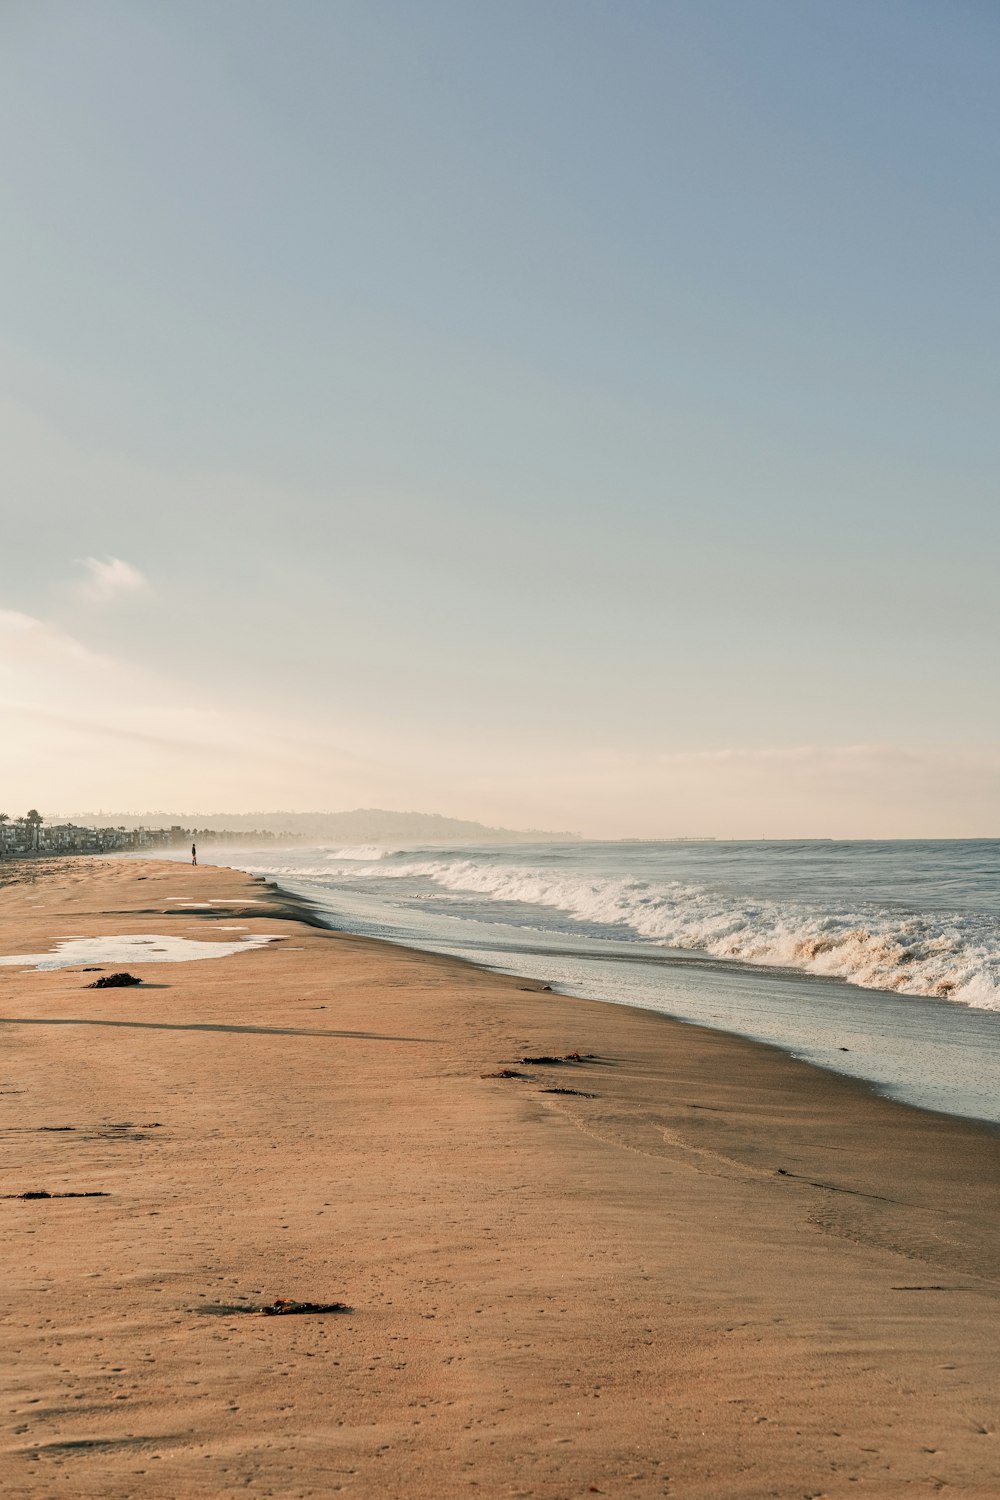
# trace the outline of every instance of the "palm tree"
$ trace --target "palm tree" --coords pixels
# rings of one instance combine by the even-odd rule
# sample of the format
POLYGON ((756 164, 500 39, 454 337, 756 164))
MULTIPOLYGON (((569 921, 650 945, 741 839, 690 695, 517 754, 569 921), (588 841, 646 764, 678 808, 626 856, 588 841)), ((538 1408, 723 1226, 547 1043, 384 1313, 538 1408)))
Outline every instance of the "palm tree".
POLYGON ((44 820, 38 811, 34 808, 29 810, 25 816, 24 822, 29 833, 29 847, 33 844, 34 850, 38 852, 40 828, 44 820))

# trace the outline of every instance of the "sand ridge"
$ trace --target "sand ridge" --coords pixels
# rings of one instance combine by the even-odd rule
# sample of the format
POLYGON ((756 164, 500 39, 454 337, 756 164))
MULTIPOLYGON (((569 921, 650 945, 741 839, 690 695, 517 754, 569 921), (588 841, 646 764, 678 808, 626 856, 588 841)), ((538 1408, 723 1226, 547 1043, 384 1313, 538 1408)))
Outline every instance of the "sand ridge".
POLYGON ((710 1497, 997 1494, 1000 1137, 980 1126, 910 1109, 753 1043, 622 1007, 561 997, 469 965, 316 929, 306 908, 261 882, 229 870, 93 858, 0 868, 0 954, 42 951, 55 935, 160 932, 206 940, 229 924, 276 939, 258 951, 187 964, 142 963, 139 989, 88 991, 84 972, 0 969, 0 1191, 107 1192, 107 1198, 0 1201, 0 1251, 11 1296, 0 1336, 4 1496, 295 1496, 610 1495, 710 1497), (242 1311, 280 1298, 346 1303, 349 1313, 269 1318, 242 1311), (587 1060, 535 1066, 520 1059, 574 1052, 587 1060), (524 1077, 483 1078, 506 1067, 524 1077))

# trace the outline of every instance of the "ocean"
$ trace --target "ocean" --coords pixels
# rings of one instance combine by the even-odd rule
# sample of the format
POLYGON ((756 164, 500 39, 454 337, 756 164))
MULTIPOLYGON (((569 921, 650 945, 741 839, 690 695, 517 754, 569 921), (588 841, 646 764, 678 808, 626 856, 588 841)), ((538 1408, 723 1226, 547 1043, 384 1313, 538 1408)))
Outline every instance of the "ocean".
POLYGON ((771 1043, 798 1057, 865 1080, 882 1092, 919 1106, 1000 1123, 1000 840, 906 842, 585 842, 453 848, 305 847, 259 849, 203 846, 203 861, 230 864, 268 877, 316 902, 333 927, 423 949, 464 957, 492 969, 533 977, 569 994, 631 1004, 771 1043))

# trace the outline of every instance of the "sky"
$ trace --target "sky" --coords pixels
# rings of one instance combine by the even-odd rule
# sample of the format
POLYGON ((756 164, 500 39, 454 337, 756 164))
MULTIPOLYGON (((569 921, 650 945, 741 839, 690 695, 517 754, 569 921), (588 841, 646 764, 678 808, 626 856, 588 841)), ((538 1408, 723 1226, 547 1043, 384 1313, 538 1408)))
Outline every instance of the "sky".
POLYGON ((0 8, 0 509, 0 811, 332 809, 377 805, 600 836, 1000 836, 998 285, 1000 8, 984 0, 420 0, 6 0, 0 8))

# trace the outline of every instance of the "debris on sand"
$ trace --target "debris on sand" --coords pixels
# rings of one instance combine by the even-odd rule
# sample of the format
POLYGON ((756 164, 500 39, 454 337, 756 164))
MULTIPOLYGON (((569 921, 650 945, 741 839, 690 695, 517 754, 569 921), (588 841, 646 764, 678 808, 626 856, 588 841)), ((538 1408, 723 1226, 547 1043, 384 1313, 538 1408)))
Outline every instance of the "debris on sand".
POLYGON ((88 1198, 110 1196, 108 1192, 100 1190, 51 1192, 46 1190, 30 1190, 26 1192, 2 1194, 0 1197, 9 1200, 37 1200, 79 1198, 88 1198))
POLYGON ((503 1068, 497 1071, 482 1073, 480 1077, 486 1079, 498 1078, 497 1079, 525 1078, 526 1075, 516 1070, 509 1068, 503 1068))
POLYGON ((569 1095, 586 1098, 596 1098, 594 1094, 567 1087, 550 1087, 540 1090, 544 1093, 563 1095, 569 1095))
POLYGON ((323 1303, 277 1298, 274 1302, 264 1305, 246 1302, 220 1304, 214 1303, 204 1303, 190 1310, 202 1315, 229 1316, 239 1315, 270 1316, 309 1314, 351 1313, 353 1308, 342 1302, 323 1303))
POLYGON ((98 989, 103 988, 136 986, 142 983, 141 979, 123 971, 104 975, 99 979, 92 982, 85 987, 98 989))
POLYGON ((257 1310, 260 1314, 268 1316, 283 1315, 351 1312, 350 1308, 342 1302, 323 1303, 303 1302, 278 1297, 273 1303, 263 1306, 257 1310))
POLYGON ((525 1056, 520 1059, 521 1064, 546 1065, 557 1065, 567 1062, 582 1062, 595 1060, 593 1054, 582 1054, 577 1050, 561 1056, 547 1055, 531 1057, 525 1056))

